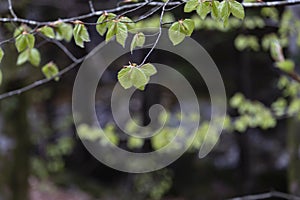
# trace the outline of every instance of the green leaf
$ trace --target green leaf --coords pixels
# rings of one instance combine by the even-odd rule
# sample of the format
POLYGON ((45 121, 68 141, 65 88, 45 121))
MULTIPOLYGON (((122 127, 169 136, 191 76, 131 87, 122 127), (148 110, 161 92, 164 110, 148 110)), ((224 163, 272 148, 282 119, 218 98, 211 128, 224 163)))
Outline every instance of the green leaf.
POLYGON ((29 49, 29 60, 32 65, 37 66, 40 64, 41 59, 39 51, 35 48, 31 48, 33 49, 29 49))
POLYGON ((135 28, 135 24, 130 18, 124 16, 120 17, 120 18, 119 22, 124 23, 127 27, 128 31, 133 32, 135 31, 133 31, 135 28))
POLYGON ((220 18, 219 9, 218 10, 220 2, 215 0, 212 0, 211 5, 211 14, 212 18, 217 20, 218 19, 220 18))
POLYGON ((282 50, 280 44, 278 40, 273 40, 271 43, 270 48, 270 52, 272 57, 275 61, 282 60, 282 50))
POLYGON ((72 38, 73 34, 73 28, 71 24, 68 24, 63 22, 59 22, 55 25, 56 35, 56 39, 59 40, 63 40, 63 39, 68 42, 70 42, 72 38))
POLYGON ((17 65, 21 65, 25 63, 27 60, 28 62, 29 56, 29 49, 26 50, 19 54, 19 55, 17 59, 17 65))
MULTIPOLYGON (((49 79, 50 79, 55 76, 59 73, 59 70, 57 66, 52 62, 50 62, 48 63, 42 67, 42 72, 48 80, 49 79)), ((55 77, 54 80, 57 81, 59 80, 59 77, 55 77)))
POLYGON ((128 34, 127 26, 123 23, 122 22, 118 22, 116 28, 116 38, 117 42, 123 46, 124 48, 125 46, 125 44, 128 34))
POLYGON ((175 45, 176 45, 180 43, 184 40, 185 36, 181 31, 181 26, 179 22, 176 22, 172 24, 168 31, 168 34, 170 39, 174 46, 175 45))
POLYGON ((84 48, 84 42, 88 42, 90 41, 89 34, 86 27, 83 25, 85 24, 77 23, 74 28, 73 33, 76 45, 80 46, 80 47, 84 48))
POLYGON ((118 75, 118 79, 122 87, 123 87, 126 89, 127 89, 133 86, 141 90, 143 90, 145 86, 148 82, 149 81, 149 77, 143 72, 143 70, 137 67, 136 64, 132 64, 128 66, 126 66, 121 70, 119 71, 118 75))
POLYGON ((26 49, 27 48, 32 48, 34 47, 35 39, 33 35, 28 33, 23 33, 17 37, 15 43, 16 49, 17 47, 18 52, 20 52, 26 49))
POLYGON ((96 29, 98 33, 102 36, 104 35, 107 29, 106 22, 105 22, 107 18, 108 17, 104 14, 103 14, 98 18, 97 22, 96 29))
POLYGON ((153 67, 155 66, 149 63, 146 64, 142 65, 140 68, 144 74, 148 77, 149 77, 157 73, 157 71, 155 67, 153 67))
POLYGON ((145 41, 145 36, 142 32, 138 32, 140 33, 135 34, 132 40, 130 50, 132 54, 133 49, 137 47, 142 47, 144 45, 145 41))
POLYGON ((2 60, 4 55, 4 50, 3 52, 2 48, 0 48, 0 64, 2 60))
POLYGON ((130 75, 130 77, 133 85, 137 88, 143 87, 144 86, 148 83, 149 79, 143 72, 143 71, 136 67, 132 67, 131 77, 130 75))
POLYGON ((241 3, 238 2, 234 0, 233 1, 229 1, 230 5, 230 10, 233 16, 235 16, 235 17, 240 19, 244 19, 245 15, 244 10, 244 8, 241 3))
POLYGON ((192 33, 194 29, 195 25, 194 26, 194 21, 190 19, 185 19, 182 23, 181 30, 183 30, 183 31, 187 36, 191 36, 192 33))
POLYGON ((291 60, 287 60, 289 59, 283 61, 277 62, 276 61, 276 66, 281 70, 287 73, 289 73, 293 72, 295 67, 295 63, 291 60))
POLYGON ((123 69, 119 71, 118 76, 118 80, 123 88, 127 89, 133 86, 133 85, 130 78, 130 73, 131 69, 130 67, 127 67, 123 68, 123 69))
POLYGON ((184 7, 184 12, 188 12, 186 13, 191 12, 192 12, 194 9, 195 11, 199 3, 198 4, 198 0, 190 0, 188 1, 187 1, 184 7))
POLYGON ((117 22, 111 22, 113 23, 109 23, 108 26, 108 30, 106 36, 106 42, 107 42, 112 39, 112 38, 116 33, 116 26, 117 22))
POLYGON ((229 17, 230 13, 230 6, 228 1, 226 0, 225 0, 221 2, 219 6, 220 14, 220 16, 223 20, 229 17))
POLYGON ((205 19, 208 13, 210 13, 211 9, 211 7, 210 2, 201 2, 197 8, 197 13, 201 18, 203 20, 205 19))
POLYGON ((47 26, 43 26, 43 27, 39 29, 40 32, 47 37, 51 38, 52 39, 56 38, 55 37, 55 34, 53 28, 47 26))

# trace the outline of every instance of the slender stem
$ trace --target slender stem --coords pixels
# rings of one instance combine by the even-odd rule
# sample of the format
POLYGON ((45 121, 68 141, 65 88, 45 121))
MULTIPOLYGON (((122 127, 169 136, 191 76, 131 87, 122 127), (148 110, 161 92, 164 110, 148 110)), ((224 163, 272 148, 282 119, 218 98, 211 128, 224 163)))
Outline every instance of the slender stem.
POLYGON ((10 12, 14 19, 17 19, 18 18, 13 9, 12 3, 11 0, 8 0, 8 8, 10 12))
POLYGON ((160 21, 159 32, 155 42, 154 43, 154 44, 145 57, 142 62, 139 66, 139 67, 141 66, 146 62, 148 58, 154 50, 158 43, 160 39, 162 32, 162 28, 163 18, 165 11, 167 4, 168 6, 169 0, 167 0, 162 7, 162 10, 160 16, 160 21))

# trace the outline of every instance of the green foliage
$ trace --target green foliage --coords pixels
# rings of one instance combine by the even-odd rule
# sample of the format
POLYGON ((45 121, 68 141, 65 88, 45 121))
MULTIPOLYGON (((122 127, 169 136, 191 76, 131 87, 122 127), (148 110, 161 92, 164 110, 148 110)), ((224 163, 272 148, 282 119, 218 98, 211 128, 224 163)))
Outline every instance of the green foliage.
POLYGON ((53 25, 56 32, 56 39, 59 40, 65 40, 66 42, 70 42, 72 38, 73 34, 73 28, 71 24, 66 23, 58 21, 58 22, 53 25))
POLYGON ((79 47, 84 48, 84 42, 89 42, 90 40, 89 34, 86 27, 79 21, 77 21, 75 26, 73 30, 73 33, 76 45, 81 46, 79 47))
POLYGON ((133 38, 131 44, 131 48, 130 46, 131 54, 135 48, 138 47, 142 47, 144 45, 145 41, 145 35, 141 32, 137 33, 136 33, 133 38))
POLYGON ((45 76, 47 79, 51 79, 51 78, 55 77, 54 80, 57 81, 59 80, 59 77, 55 76, 59 73, 59 70, 57 66, 52 62, 50 62, 48 63, 42 67, 42 71, 45 76))
POLYGON ((132 149, 137 148, 141 148, 144 144, 144 140, 141 138, 133 137, 129 137, 128 141, 127 142, 127 146, 132 149))
POLYGON ((16 49, 17 47, 18 52, 21 52, 27 48, 33 48, 35 43, 35 39, 34 35, 26 32, 23 32, 23 33, 16 37, 15 43, 16 49))
POLYGON ((272 7, 265 7, 261 9, 261 15, 265 17, 267 17, 275 21, 278 21, 279 15, 278 10, 276 8, 272 7))
POLYGON ((21 53, 19 55, 17 59, 17 65, 21 65, 28 61, 32 64, 32 65, 37 66, 41 63, 40 62, 41 59, 39 51, 35 48, 29 48, 27 49, 21 53))
POLYGON ((104 36, 104 35, 107 30, 107 25, 111 20, 116 18, 116 15, 112 13, 105 13, 103 14, 98 18, 96 28, 97 32, 102 36, 104 36))
POLYGON ((145 85, 149 82, 150 78, 150 76, 154 75, 157 72, 154 66, 153 65, 148 63, 139 67, 134 63, 127 66, 123 66, 125 67, 123 69, 119 71, 118 75, 118 79, 122 87, 123 87, 126 89, 130 88, 133 86, 141 90, 144 90, 145 85))
POLYGON ((191 36, 192 33, 194 29, 194 21, 190 19, 186 19, 184 20, 180 20, 177 22, 173 23, 169 29, 168 33, 169 35, 170 40, 172 41, 173 45, 176 45, 180 43, 184 40, 185 36, 191 36))
POLYGON ((55 33, 53 29, 54 28, 52 28, 48 26, 44 26, 41 28, 37 30, 47 37, 53 39, 55 38, 55 33))

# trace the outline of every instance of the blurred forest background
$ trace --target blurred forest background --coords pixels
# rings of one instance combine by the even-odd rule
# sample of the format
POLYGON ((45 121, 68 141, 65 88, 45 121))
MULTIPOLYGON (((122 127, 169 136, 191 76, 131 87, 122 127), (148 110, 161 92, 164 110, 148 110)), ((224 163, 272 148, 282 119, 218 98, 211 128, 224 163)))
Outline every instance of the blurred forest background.
MULTIPOLYGON (((298 122, 291 118, 284 118, 277 121, 276 127, 264 130, 260 128, 249 128, 241 133, 237 131, 223 133, 219 142, 210 154, 202 159, 198 159, 197 150, 187 152, 179 159, 165 169, 145 174, 130 174, 114 170, 100 163, 85 149, 77 135, 73 122, 71 105, 72 101, 72 89, 78 67, 60 78, 58 82, 53 81, 25 93, 0 100, 0 200, 48 200, 61 199, 65 200, 114 199, 164 199, 168 200, 203 199, 223 199, 250 194, 268 192, 273 190, 300 195, 299 148, 300 139, 298 122)), ((278 97, 282 95, 276 84, 281 73, 273 67, 273 62, 268 52, 250 50, 238 51, 234 45, 235 38, 241 33, 262 37, 265 33, 275 32, 277 28, 276 24, 259 28, 254 25, 253 29, 242 28, 223 30, 219 30, 211 25, 200 28, 192 34, 192 38, 196 40, 208 51, 222 74, 228 98, 232 97, 237 92, 242 92, 247 99, 260 101, 268 107, 278 97)), ((88 0, 14 0, 13 4, 15 12, 23 18, 44 21, 70 17, 90 12, 88 0)), ((44 77, 41 72, 28 64, 16 66, 17 53, 12 42, 5 45, 6 56, 0 65, 4 76, 3 82, 0 88, 1 94, 22 87, 44 77)), ((171 111, 177 108, 176 100, 169 91, 157 86, 151 86, 144 92, 138 91, 134 93, 132 111, 140 114, 141 119, 144 124, 149 122, 148 109, 152 104, 161 103, 171 111)), ((150 60, 170 65, 182 72, 192 84, 202 104, 202 109, 210 109, 209 98, 204 82, 181 60, 173 56, 163 58, 155 51, 151 56, 150 60)), ((112 121, 108 99, 112 88, 117 83, 116 74, 119 69, 112 65, 101 80, 103 86, 96 96, 96 112, 106 119, 106 123, 112 121)), ((37 45, 43 46, 40 50, 45 63, 54 59, 60 68, 71 63, 67 56, 53 44, 38 41, 37 45)), ((97 33, 93 26, 87 26, 92 42, 86 44, 86 48, 80 49, 72 42, 63 44, 77 57, 87 54, 103 40, 97 33)), ((94 0, 94 5, 97 10, 115 7, 119 2, 112 0, 94 0)), ((12 24, 0 23, 0 37, 1 41, 12 36, 12 24)), ((9 16, 7 0, 0 0, 0 17, 9 16)), ((299 54, 292 41, 286 52, 298 61, 299 54)), ((182 6, 172 10, 175 19, 179 19, 188 14, 183 13, 182 6)), ((259 15, 261 8, 246 9, 246 15, 259 15)), ((235 110, 229 108, 228 113, 232 116, 238 115, 235 110)), ((287 8, 278 7, 278 16, 287 8)), ((129 60, 124 58, 117 66, 121 66, 129 60)), ((146 52, 141 51, 139 59, 142 59, 146 52)), ((292 12, 300 13, 296 6, 292 12)), ((94 23, 97 18, 87 19, 94 23)), ((146 143, 143 148, 149 148, 146 143)))

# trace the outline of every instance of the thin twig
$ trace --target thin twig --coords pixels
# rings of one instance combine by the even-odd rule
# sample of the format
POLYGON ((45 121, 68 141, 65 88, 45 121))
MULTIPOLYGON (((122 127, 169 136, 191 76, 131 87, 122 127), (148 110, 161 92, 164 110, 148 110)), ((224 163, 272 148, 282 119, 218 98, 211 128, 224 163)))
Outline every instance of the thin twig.
POLYGON ((18 18, 13 9, 12 3, 11 0, 8 0, 8 8, 10 12, 13 17, 13 18, 17 19, 18 18))
POLYGON ((91 13, 95 13, 94 5, 93 4, 92 0, 89 0, 89 5, 91 13))
MULTIPOLYGON (((72 22, 76 20, 80 20, 92 17, 101 15, 105 12, 118 12, 129 9, 135 8, 145 4, 145 2, 141 3, 138 3, 125 5, 118 7, 110 9, 97 11, 82 15, 69 18, 60 19, 60 21, 65 22, 72 22)), ((282 1, 262 2, 243 2, 242 5, 247 8, 256 7, 266 7, 291 5, 300 4, 300 0, 286 0, 282 1)), ((59 20, 51 21, 39 21, 26 19, 22 18, 15 17, 13 18, 0 18, 0 22, 14 22, 23 23, 31 25, 36 25, 40 26, 45 25, 49 25, 59 20)), ((166 3, 162 2, 146 2, 148 6, 152 6, 156 7, 158 6, 162 6, 166 3)), ((180 1, 174 1, 176 2, 171 2, 167 5, 171 7, 175 6, 180 5, 184 2, 180 1)))
POLYGON ((165 12, 166 6, 168 5, 169 1, 170 0, 167 0, 164 4, 162 8, 162 10, 160 16, 160 21, 159 32, 155 42, 154 43, 154 44, 145 57, 142 62, 139 66, 142 66, 146 61, 151 54, 153 52, 159 41, 162 33, 162 26, 163 20, 163 16, 165 12))
POLYGON ((40 34, 38 35, 47 41, 52 43, 59 47, 73 62, 77 62, 78 60, 79 59, 75 57, 61 42, 55 39, 52 39, 47 37, 42 34, 40 34))
POLYGON ((79 64, 83 61, 85 57, 83 57, 77 60, 77 62, 74 62, 59 72, 57 75, 50 78, 49 79, 47 78, 36 81, 33 83, 21 88, 5 93, 1 94, 0 96, 0 100, 16 95, 19 95, 27 91, 42 85, 49 82, 57 77, 61 77, 63 75, 68 72, 79 64))

